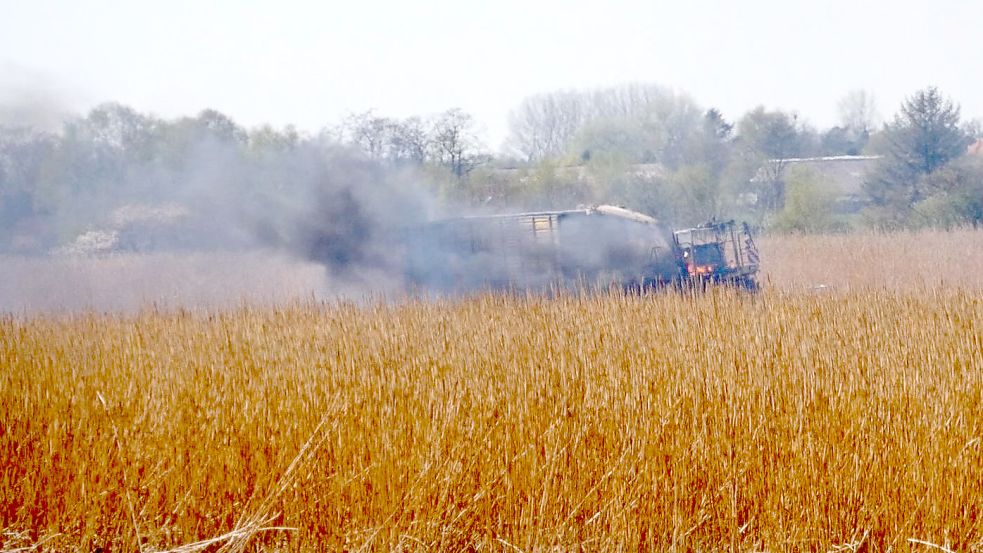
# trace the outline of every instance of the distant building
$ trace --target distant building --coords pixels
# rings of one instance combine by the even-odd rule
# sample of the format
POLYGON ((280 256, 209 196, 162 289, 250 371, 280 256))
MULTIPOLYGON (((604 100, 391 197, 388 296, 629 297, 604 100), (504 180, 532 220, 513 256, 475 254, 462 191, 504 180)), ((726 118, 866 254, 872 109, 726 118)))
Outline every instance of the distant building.
POLYGON ((836 198, 837 210, 844 213, 857 211, 864 207, 867 201, 863 186, 867 177, 876 167, 882 156, 838 156, 769 160, 767 166, 760 168, 751 183, 762 183, 784 179, 793 168, 801 168, 813 172, 823 185, 834 191, 836 198))
POLYGON ((968 146, 967 150, 967 154, 974 155, 983 155, 983 138, 977 140, 968 146))

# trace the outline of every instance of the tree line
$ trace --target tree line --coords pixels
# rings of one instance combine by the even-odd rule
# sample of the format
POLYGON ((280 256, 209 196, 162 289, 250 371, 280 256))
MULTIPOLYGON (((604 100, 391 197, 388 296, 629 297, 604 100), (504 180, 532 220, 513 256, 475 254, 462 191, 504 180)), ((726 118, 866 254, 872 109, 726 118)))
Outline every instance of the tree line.
MULTIPOLYGON (((547 190, 578 185, 554 169, 574 165, 593 175, 601 194, 592 198, 620 201, 679 224, 691 224, 714 217, 743 217, 769 229, 791 231, 832 231, 864 226, 887 228, 980 224, 983 220, 983 173, 980 156, 967 155, 967 148, 982 136, 979 121, 961 121, 959 106, 933 86, 909 95, 891 121, 881 124, 873 97, 865 91, 848 92, 838 103, 839 123, 821 132, 800 119, 795 113, 758 107, 729 122, 717 109, 701 109, 688 96, 653 85, 631 85, 591 91, 562 91, 529 97, 511 113, 509 145, 512 155, 528 167, 534 167, 532 182, 547 190), (848 212, 837 206, 837 182, 791 163, 802 158, 841 158, 845 156, 867 156, 871 168, 863 178, 859 212, 848 212), (647 163, 660 169, 640 172, 630 169, 647 163)), ((816 161, 835 165, 836 159, 816 161)))
POLYGON ((193 117, 164 119, 112 102, 66 122, 59 133, 0 126, 0 250, 47 251, 110 219, 122 206, 171 203, 209 214, 186 223, 202 235, 224 243, 235 243, 242 225, 218 225, 234 212, 238 221, 252 221, 249 233, 284 239, 283 223, 319 189, 361 198, 389 195, 408 186, 426 195, 439 211, 567 208, 580 204, 616 202, 681 226, 716 218, 740 217, 772 230, 819 232, 866 226, 881 228, 971 225, 983 223, 983 157, 966 153, 983 134, 979 122, 962 120, 959 107, 935 87, 909 95, 889 122, 880 123, 872 96, 864 91, 849 92, 839 103, 840 123, 829 129, 817 130, 791 112, 757 107, 735 119, 700 106, 684 93, 654 85, 634 84, 601 89, 558 91, 526 97, 510 114, 508 138, 502 152, 493 153, 482 141, 474 117, 456 108, 428 117, 391 118, 371 112, 353 114, 337 125, 313 134, 267 126, 248 129, 216 110, 206 110, 193 117), (796 159, 866 155, 873 167, 863 180, 863 208, 853 213, 837 209, 835 183, 793 166, 796 159), (265 210, 276 217, 258 216, 265 210))

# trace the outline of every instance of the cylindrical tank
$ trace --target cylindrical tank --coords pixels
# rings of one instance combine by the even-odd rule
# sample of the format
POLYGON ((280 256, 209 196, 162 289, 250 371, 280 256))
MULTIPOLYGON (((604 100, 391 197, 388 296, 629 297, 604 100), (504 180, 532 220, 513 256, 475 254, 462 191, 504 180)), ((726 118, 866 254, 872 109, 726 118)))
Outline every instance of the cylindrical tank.
POLYGON ((680 278, 680 260, 670 228, 643 214, 612 205, 580 209, 455 218, 436 221, 407 235, 406 274, 412 285, 430 289, 462 291, 484 288, 508 288, 539 289, 550 286, 611 285, 634 286, 673 282, 680 278))

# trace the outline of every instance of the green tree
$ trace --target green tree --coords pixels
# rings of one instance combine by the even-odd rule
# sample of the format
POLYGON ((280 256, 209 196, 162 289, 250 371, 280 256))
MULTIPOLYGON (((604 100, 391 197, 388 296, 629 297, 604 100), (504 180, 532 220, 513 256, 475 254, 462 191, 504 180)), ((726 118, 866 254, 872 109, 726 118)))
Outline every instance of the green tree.
POLYGON ((965 152, 970 140, 960 125, 960 108, 934 87, 929 87, 906 99, 890 125, 884 131, 884 160, 865 184, 865 190, 873 205, 868 214, 877 226, 898 226, 910 224, 915 213, 912 208, 932 194, 926 178, 965 152))
POLYGON ((596 160, 617 158, 628 163, 645 163, 655 161, 655 148, 640 121, 626 118, 604 118, 587 123, 572 140, 572 149, 585 161, 592 163, 596 160))
POLYGON ((684 225, 693 225, 703 223, 721 214, 721 192, 720 181, 713 173, 710 167, 704 164, 696 165, 683 167, 673 173, 668 180, 674 223, 684 225))
POLYGON ((0 251, 12 247, 18 242, 36 244, 40 242, 38 232, 20 232, 19 226, 28 225, 35 219, 39 211, 38 184, 47 168, 48 161, 57 145, 57 136, 22 128, 8 128, 0 125, 0 251))
POLYGON ((748 191, 753 192, 757 197, 758 208, 767 212, 773 212, 781 209, 784 204, 784 175, 789 159, 808 155, 814 147, 815 138, 811 130, 801 125, 796 114, 779 111, 767 111, 762 105, 744 115, 738 124, 738 143, 745 166, 757 167, 749 182, 753 184, 748 191))
POLYGON ((819 233, 840 230, 845 226, 834 214, 835 195, 822 181, 815 172, 803 167, 793 167, 786 178, 786 191, 785 204, 771 228, 786 232, 819 233))
POLYGON ((983 156, 975 155, 965 155, 923 178, 923 187, 930 193, 927 197, 913 206, 914 225, 948 228, 965 225, 976 227, 983 225, 983 156))
POLYGON ((598 198, 594 196, 596 188, 591 186, 591 180, 580 167, 563 167, 556 159, 546 159, 536 165, 526 170, 521 189, 521 193, 517 198, 523 206, 532 209, 553 209, 587 203, 594 203, 600 201, 610 201, 610 198, 598 198))
POLYGON ((821 135, 821 153, 825 156, 860 155, 870 138, 870 135, 866 133, 858 135, 849 128, 836 126, 829 129, 821 135))
POLYGON ((705 163, 714 176, 718 178, 723 174, 730 160, 732 135, 734 126, 725 120, 721 112, 714 107, 705 112, 694 146, 694 150, 689 154, 689 162, 694 163, 705 163))
POLYGON ((672 201, 665 178, 659 175, 645 174, 623 174, 610 184, 605 202, 628 207, 667 222, 675 220, 675 215, 672 211, 672 201))

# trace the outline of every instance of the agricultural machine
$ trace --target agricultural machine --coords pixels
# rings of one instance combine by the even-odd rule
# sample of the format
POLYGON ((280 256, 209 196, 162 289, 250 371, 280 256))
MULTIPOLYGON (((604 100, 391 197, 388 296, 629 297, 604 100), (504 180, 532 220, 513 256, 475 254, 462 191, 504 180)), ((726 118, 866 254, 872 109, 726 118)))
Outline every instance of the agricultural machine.
POLYGON ((733 222, 713 222, 692 228, 673 231, 652 217, 620 207, 601 205, 579 209, 451 218, 433 222, 406 234, 406 276, 411 284, 427 289, 466 291, 484 288, 542 289, 559 286, 621 286, 628 291, 724 283, 755 290, 758 254, 747 225, 739 227, 733 222))
POLYGON ((728 283, 752 290, 757 289, 756 275, 759 267, 759 255, 748 225, 744 222, 739 229, 735 221, 722 222, 711 221, 696 227, 674 231, 673 235, 676 249, 682 258, 685 269, 685 278, 693 282, 704 283, 728 283))

